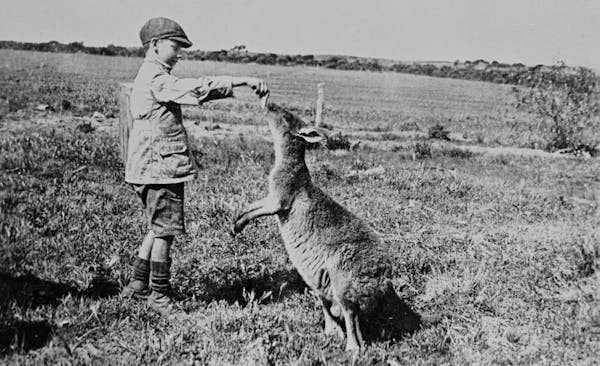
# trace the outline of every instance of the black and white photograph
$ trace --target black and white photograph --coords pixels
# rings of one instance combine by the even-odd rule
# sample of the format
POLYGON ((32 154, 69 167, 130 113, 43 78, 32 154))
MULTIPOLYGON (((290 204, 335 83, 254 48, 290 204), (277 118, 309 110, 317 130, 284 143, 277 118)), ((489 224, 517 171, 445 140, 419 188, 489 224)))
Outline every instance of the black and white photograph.
POLYGON ((600 365, 600 2, 591 0, 379 0, 375 1, 309 0, 146 0, 1 0, 0 13, 0 365, 600 365))

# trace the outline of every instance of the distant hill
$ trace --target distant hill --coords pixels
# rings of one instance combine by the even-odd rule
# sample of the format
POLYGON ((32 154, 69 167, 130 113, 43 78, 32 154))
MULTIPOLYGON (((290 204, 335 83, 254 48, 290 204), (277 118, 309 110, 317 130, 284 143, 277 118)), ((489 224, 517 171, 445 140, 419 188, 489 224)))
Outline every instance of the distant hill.
MULTIPOLYGON (((249 52, 244 45, 239 45, 227 50, 210 51, 196 50, 184 50, 183 54, 186 59, 220 61, 224 62, 269 64, 273 65, 322 67, 333 69, 381 72, 396 72, 437 77, 484 81, 496 83, 531 86, 547 78, 554 78, 567 79, 575 74, 576 68, 563 65, 553 66, 542 65, 528 66, 521 63, 510 64, 480 59, 472 61, 421 61, 403 62, 394 60, 340 55, 289 55, 270 53, 249 52)), ((28 43, 12 41, 0 41, 0 48, 52 52, 74 53, 78 52, 111 56, 144 57, 144 50, 140 47, 126 47, 111 45, 104 47, 92 47, 84 46, 83 42, 76 42, 65 44, 55 41, 39 43, 28 43)))

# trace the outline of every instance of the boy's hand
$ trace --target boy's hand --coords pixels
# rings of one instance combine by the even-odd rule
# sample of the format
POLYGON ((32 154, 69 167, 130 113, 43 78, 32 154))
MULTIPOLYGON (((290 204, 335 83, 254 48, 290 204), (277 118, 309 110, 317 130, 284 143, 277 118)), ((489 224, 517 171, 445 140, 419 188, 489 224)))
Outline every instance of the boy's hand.
POLYGON ((269 90, 267 84, 262 79, 254 78, 248 78, 247 83, 248 86, 261 98, 265 96, 269 93, 269 90))
POLYGON ((268 87, 265 81, 261 79, 252 77, 233 77, 232 83, 233 87, 245 86, 249 86, 258 96, 261 100, 261 105, 263 109, 266 107, 267 100, 270 92, 268 87))

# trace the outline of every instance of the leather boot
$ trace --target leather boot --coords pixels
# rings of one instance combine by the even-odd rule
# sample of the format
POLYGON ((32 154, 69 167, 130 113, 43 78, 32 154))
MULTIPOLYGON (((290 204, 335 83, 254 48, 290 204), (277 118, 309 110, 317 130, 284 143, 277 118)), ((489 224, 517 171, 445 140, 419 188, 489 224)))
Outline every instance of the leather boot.
POLYGON ((139 298, 146 299, 150 294, 149 280, 150 272, 150 261, 137 257, 133 265, 133 275, 131 280, 128 285, 123 288, 120 295, 123 298, 139 298))
POLYGON ((151 262, 151 273, 150 282, 151 292, 147 300, 150 307, 164 316, 170 315, 174 310, 175 303, 170 294, 171 290, 170 283, 170 272, 171 260, 167 262, 151 262))

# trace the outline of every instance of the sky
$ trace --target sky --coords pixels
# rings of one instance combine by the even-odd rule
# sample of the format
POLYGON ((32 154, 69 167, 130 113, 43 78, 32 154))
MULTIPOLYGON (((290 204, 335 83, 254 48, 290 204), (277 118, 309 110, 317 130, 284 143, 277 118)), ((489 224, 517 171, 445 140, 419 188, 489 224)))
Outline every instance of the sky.
POLYGON ((194 44, 191 49, 212 50, 228 49, 236 45, 245 45, 249 51, 288 54, 333 54, 383 58, 404 61, 445 61, 482 59, 509 63, 522 62, 528 65, 551 64, 561 61, 573 66, 588 66, 600 71, 600 0, 586 0, 354 0, 162 0, 0 0, 0 39, 28 42, 44 42, 55 40, 63 43, 82 41, 88 46, 104 46, 111 44, 126 46, 139 46, 139 29, 150 17, 163 16, 178 21, 194 44))

